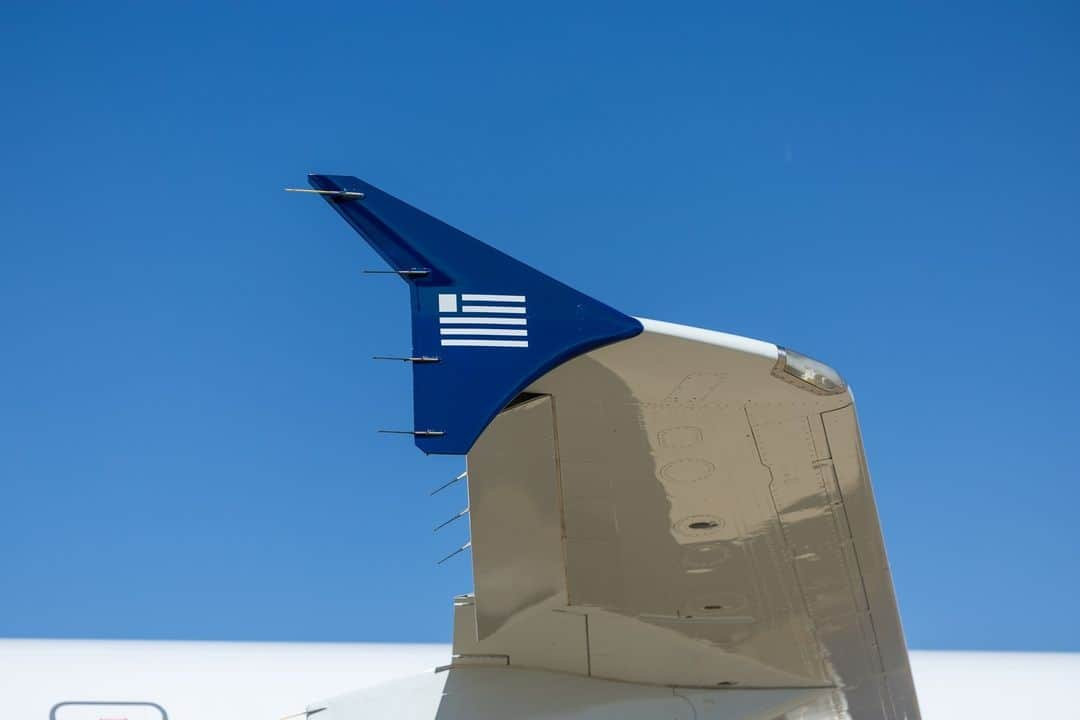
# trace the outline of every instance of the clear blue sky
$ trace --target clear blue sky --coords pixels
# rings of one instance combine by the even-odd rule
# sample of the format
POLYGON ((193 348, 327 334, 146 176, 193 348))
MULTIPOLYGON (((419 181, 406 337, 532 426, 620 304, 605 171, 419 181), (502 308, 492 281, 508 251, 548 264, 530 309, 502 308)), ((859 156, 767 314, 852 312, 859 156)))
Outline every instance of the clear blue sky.
POLYGON ((118 4, 8 2, 0 34, 0 636, 439 641, 449 639, 452 594, 471 589, 467 557, 437 568, 434 561, 466 539, 463 525, 433 537, 429 528, 464 504, 461 488, 430 500, 427 491, 460 471, 460 460, 423 457, 407 439, 376 435, 376 427, 410 427, 409 370, 368 358, 409 349, 403 284, 359 274, 380 261, 321 201, 280 192, 314 170, 358 175, 626 312, 774 340, 822 358, 842 370, 855 389, 906 630, 912 647, 1080 650, 1078 504, 1080 152, 1080 14, 1075 3, 956 4, 758 3, 741 10, 719 3, 252 3, 118 4))

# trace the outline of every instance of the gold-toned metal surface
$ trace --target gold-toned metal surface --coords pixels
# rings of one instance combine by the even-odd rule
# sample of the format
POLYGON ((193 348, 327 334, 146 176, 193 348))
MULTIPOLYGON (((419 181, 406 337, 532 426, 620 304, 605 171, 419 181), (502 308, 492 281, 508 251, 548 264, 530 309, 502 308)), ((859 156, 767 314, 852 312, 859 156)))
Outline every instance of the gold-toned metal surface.
POLYGON ((504 411, 489 427, 468 457, 476 602, 456 609, 455 651, 464 656, 507 655, 509 665, 563 671, 622 681, 695 688, 819 688, 828 693, 789 717, 918 719, 918 709, 850 393, 818 395, 772 375, 778 356, 776 345, 651 322, 642 335, 583 355, 553 370, 526 390, 542 396, 504 411))
POLYGON ((489 636, 515 615, 556 595, 565 594, 565 575, 561 542, 562 528, 556 455, 555 421, 550 397, 542 396, 507 409, 479 440, 469 458, 469 514, 477 514, 471 528, 476 596, 476 623, 479 640, 489 636))

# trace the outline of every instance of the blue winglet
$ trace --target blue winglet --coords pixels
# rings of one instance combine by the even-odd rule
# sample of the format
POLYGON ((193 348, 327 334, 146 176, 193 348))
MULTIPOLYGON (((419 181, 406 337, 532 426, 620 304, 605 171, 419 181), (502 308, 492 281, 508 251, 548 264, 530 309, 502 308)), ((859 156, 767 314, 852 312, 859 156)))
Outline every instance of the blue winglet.
POLYGON ((413 364, 415 444, 426 453, 466 454, 489 422, 531 382, 566 360, 600 346, 636 335, 644 329, 639 321, 561 283, 353 176, 309 175, 311 187, 325 192, 326 201, 411 285, 413 356, 439 360, 413 364))

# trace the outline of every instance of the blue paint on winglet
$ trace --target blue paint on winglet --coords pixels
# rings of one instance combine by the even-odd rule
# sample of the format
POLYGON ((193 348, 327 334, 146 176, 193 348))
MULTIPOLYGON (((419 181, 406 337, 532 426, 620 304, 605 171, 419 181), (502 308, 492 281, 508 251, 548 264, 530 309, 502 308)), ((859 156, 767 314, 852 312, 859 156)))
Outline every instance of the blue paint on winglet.
POLYGON ((323 195, 329 203, 386 261, 411 287, 413 356, 438 358, 438 362, 413 363, 415 442, 426 453, 465 455, 491 420, 531 382, 566 360, 595 348, 640 334, 641 322, 563 284, 353 176, 309 175, 313 189, 364 194, 362 198, 354 195, 323 195))

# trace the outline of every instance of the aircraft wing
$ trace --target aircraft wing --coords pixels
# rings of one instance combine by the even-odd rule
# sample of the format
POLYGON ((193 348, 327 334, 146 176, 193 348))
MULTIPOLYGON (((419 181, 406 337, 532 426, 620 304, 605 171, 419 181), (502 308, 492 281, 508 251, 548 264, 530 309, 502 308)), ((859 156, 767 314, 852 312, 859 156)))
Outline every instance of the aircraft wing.
POLYGON ((772 690, 788 704, 766 717, 917 720, 919 712, 851 392, 832 368, 774 344, 679 325, 633 318, 549 278, 353 177, 316 175, 310 182, 370 242, 411 287, 416 442, 426 452, 466 454, 475 592, 455 599, 454 667, 504 666, 670 688, 710 690, 711 704, 745 697, 745 690, 772 690))

